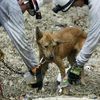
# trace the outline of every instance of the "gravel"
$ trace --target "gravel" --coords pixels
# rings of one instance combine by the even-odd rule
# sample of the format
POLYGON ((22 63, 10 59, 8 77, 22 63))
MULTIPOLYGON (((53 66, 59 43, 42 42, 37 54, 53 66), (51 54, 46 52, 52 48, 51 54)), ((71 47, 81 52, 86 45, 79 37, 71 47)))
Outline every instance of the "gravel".
MULTIPOLYGON (((71 7, 67 12, 63 13, 64 12, 60 12, 57 14, 53 13, 51 9, 52 9, 52 5, 50 4, 46 4, 41 8, 42 16, 42 20, 36 20, 35 17, 32 17, 27 14, 27 12, 24 14, 26 31, 26 36, 28 37, 29 43, 32 43, 33 49, 34 50, 35 50, 37 61, 38 59, 38 49, 35 38, 35 27, 38 26, 43 32, 46 31, 54 32, 60 30, 64 25, 64 27, 69 26, 76 26, 81 27, 84 31, 88 32, 89 20, 89 13, 88 8, 87 6, 79 7, 71 7)), ((38 93, 37 94, 37 89, 33 89, 28 85, 27 85, 22 76, 16 74, 8 69, 0 62, 0 79, 2 84, 3 92, 4 97, 0 97, 0 100, 32 100, 36 99, 41 100, 51 100, 50 98, 53 97, 55 97, 55 99, 52 98, 52 100, 62 100, 60 99, 56 99, 57 93, 56 95, 55 88, 56 90, 55 84, 56 78, 59 71, 57 66, 55 64, 51 64, 49 65, 49 69, 46 75, 46 81, 50 81, 49 82, 48 86, 44 86, 44 89, 38 93), (45 97, 50 97, 49 99, 37 99, 40 98, 47 98, 45 97)), ((91 67, 91 71, 86 71, 85 74, 85 80, 86 84, 85 86, 79 85, 78 86, 74 85, 72 87, 72 92, 71 94, 72 96, 81 97, 85 96, 89 98, 92 94, 93 97, 99 97, 100 95, 100 45, 98 45, 93 54, 86 65, 88 65, 91 67)), ((2 28, 0 28, 0 49, 2 49, 5 54, 5 62, 7 62, 7 64, 15 70, 26 72, 27 72, 27 68, 23 62, 21 58, 15 48, 4 29, 2 28)), ((63 61, 66 63, 68 63, 66 59, 63 61)), ((67 99, 69 100, 73 100, 73 99, 67 99)), ((74 100, 78 100, 79 99, 75 99, 74 100)), ((89 99, 85 99, 83 100, 87 100, 89 99)))

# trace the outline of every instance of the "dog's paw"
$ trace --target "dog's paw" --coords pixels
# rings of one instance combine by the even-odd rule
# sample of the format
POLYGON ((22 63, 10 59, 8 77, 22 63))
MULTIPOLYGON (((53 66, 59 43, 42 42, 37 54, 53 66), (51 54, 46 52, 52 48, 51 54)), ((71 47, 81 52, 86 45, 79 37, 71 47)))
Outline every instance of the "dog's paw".
POLYGON ((38 83, 30 84, 28 85, 32 88, 37 88, 37 92, 40 92, 38 91, 42 90, 43 84, 43 82, 36 82, 38 83))
POLYGON ((57 92, 58 95, 69 95, 70 93, 71 86, 64 87, 60 87, 60 85, 59 85, 56 92, 57 92))

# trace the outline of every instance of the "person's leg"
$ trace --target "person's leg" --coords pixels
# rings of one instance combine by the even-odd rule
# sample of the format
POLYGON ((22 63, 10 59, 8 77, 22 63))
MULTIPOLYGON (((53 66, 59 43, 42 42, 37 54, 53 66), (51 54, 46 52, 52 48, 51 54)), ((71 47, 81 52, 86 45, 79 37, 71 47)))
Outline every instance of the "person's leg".
POLYGON ((83 72, 84 65, 89 59, 97 45, 100 41, 100 13, 98 13, 100 9, 100 2, 97 1, 99 0, 90 0, 91 2, 89 3, 93 6, 91 6, 92 8, 90 10, 90 22, 91 20, 90 25, 90 27, 88 35, 86 40, 83 46, 81 51, 79 53, 76 58, 76 62, 74 66, 72 66, 70 70, 68 72, 68 79, 70 83, 77 82, 80 80, 82 82, 84 82, 83 78, 81 77, 83 72))
POLYGON ((90 25, 89 32, 86 40, 84 45, 82 49, 76 58, 76 61, 78 65, 84 65, 89 59, 97 45, 100 41, 100 13, 98 13, 100 9, 100 3, 99 2, 97 3, 94 1, 91 0, 90 5, 91 3, 92 8, 90 10, 90 22, 91 20, 90 25), (96 3, 96 6, 95 4, 96 3))
POLYGON ((23 59, 23 60, 29 69, 32 69, 32 67, 35 67, 38 63, 35 58, 35 51, 34 53, 31 47, 31 45, 29 45, 27 39, 26 39, 24 30, 25 30, 24 26, 24 22, 22 13, 17 1, 18 0, 2 0, 2 2, 0 2, 0 22, 2 25, 6 30, 9 36, 17 49, 23 59))

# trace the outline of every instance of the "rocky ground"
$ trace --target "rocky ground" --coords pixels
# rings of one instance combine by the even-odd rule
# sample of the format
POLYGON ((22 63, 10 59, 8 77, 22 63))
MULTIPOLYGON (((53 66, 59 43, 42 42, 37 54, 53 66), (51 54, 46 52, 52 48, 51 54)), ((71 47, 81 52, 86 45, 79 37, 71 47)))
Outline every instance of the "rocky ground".
MULTIPOLYGON (((87 32, 88 30, 89 22, 88 11, 88 6, 78 7, 77 8, 73 7, 72 6, 70 10, 64 13, 61 12, 57 14, 54 14, 51 9, 53 9, 52 8, 51 4, 46 4, 41 8, 42 14, 42 20, 36 20, 35 17, 32 17, 27 14, 27 13, 23 16, 25 16, 25 20, 26 34, 30 43, 32 43, 37 56, 36 56, 38 60, 38 49, 35 40, 35 27, 38 26, 39 26, 42 31, 47 31, 54 32, 59 30, 63 27, 61 26, 78 26, 80 27, 87 32)), ((2 84, 3 92, 3 96, 5 97, 0 97, 0 100, 33 100, 38 98, 54 97, 58 96, 57 95, 55 91, 55 83, 57 75, 58 71, 59 73, 58 67, 51 63, 47 74, 46 77, 49 82, 48 86, 44 86, 44 91, 37 93, 36 89, 33 89, 28 86, 22 76, 16 74, 12 72, 3 65, 1 61, 0 64, 0 80, 2 84)), ((72 91, 71 95, 77 97, 81 97, 85 96, 89 98, 98 98, 100 95, 100 52, 100 45, 98 45, 94 52, 89 61, 86 65, 90 65, 90 70, 86 71, 85 72, 85 79, 86 85, 84 86, 80 85, 76 86, 72 86, 72 91)), ((2 27, 1 29, 0 27, 0 49, 2 49, 5 54, 5 62, 7 62, 7 64, 15 70, 26 72, 27 71, 27 67, 26 67, 11 41, 9 38, 9 37, 2 27)), ((53 100, 59 100, 61 99, 54 98, 53 100)), ((46 99, 47 100, 52 100, 50 98, 48 99, 46 99)), ((73 100, 77 100, 79 99, 75 99, 73 100)), ((66 61, 65 61, 66 63, 68 62, 66 61)), ((41 100, 46 100, 44 99, 41 100)), ((88 99, 83 99, 86 100, 88 99)))

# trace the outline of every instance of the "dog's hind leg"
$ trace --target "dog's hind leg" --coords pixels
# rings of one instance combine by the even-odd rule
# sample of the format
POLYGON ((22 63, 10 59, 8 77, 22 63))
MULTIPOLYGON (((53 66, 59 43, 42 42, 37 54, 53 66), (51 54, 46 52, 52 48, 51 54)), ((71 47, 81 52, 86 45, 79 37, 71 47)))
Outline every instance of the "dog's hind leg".
POLYGON ((59 69, 61 73, 61 77, 62 81, 61 81, 60 85, 62 89, 62 94, 66 94, 65 95, 69 94, 70 90, 69 85, 68 81, 67 83, 68 78, 65 72, 65 66, 62 59, 58 57, 57 59, 56 57, 56 62, 55 62, 59 68, 59 69))
POLYGON ((76 60, 77 50, 72 50, 74 51, 71 51, 69 55, 67 57, 68 60, 70 65, 73 66, 75 64, 76 60))
MULTIPOLYGON (((70 54, 69 54, 67 58, 68 58, 69 63, 71 66, 75 66, 74 65, 76 62, 77 50, 72 51, 70 54)), ((82 83, 80 84, 85 85, 84 76, 84 68, 81 73, 80 80, 78 83, 82 83)))

